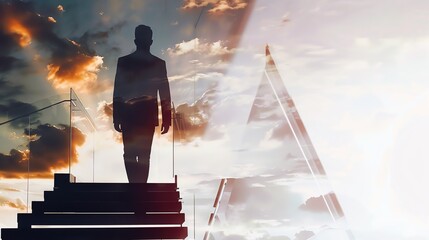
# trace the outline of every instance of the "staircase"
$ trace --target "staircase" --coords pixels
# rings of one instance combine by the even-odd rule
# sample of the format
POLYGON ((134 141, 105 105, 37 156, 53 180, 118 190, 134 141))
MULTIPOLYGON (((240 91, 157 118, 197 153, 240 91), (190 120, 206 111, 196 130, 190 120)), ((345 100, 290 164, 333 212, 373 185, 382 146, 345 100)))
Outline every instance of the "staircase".
POLYGON ((187 235, 187 227, 182 226, 185 220, 185 215, 180 213, 182 206, 177 185, 177 175, 174 183, 76 183, 75 177, 69 174, 55 174, 54 191, 44 191, 44 201, 39 201, 32 202, 32 213, 18 213, 18 229, 2 229, 1 240, 24 240, 28 239, 35 240, 120 240, 143 239, 185 239, 187 235))

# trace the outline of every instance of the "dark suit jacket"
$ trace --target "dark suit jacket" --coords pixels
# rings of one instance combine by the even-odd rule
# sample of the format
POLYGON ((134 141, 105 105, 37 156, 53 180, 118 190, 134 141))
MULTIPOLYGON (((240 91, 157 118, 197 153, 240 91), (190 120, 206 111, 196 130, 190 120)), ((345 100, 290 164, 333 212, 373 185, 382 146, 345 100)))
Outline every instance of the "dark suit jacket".
POLYGON ((113 100, 113 122, 121 124, 129 124, 127 123, 158 126, 158 92, 160 97, 163 124, 171 125, 171 99, 165 61, 147 52, 139 52, 137 51, 128 55, 118 59, 117 70, 115 78, 113 100))

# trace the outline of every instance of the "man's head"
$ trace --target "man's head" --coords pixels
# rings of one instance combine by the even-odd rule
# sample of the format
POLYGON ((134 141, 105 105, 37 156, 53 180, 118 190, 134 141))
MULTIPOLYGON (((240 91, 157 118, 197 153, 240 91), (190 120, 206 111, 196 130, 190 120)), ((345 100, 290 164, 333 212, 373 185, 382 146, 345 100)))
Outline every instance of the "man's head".
POLYGON ((137 47, 148 48, 150 47, 153 41, 152 40, 152 33, 153 35, 152 29, 148 26, 144 25, 140 25, 135 28, 135 39, 134 41, 137 47))

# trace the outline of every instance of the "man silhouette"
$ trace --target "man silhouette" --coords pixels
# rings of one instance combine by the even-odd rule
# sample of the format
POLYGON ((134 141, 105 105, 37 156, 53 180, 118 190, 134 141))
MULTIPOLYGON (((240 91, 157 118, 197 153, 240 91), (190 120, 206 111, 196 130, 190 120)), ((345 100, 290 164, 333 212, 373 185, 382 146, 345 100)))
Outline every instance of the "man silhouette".
POLYGON ((151 148, 155 127, 158 126, 158 92, 161 100, 162 121, 161 134, 167 133, 171 124, 171 99, 165 61, 155 56, 150 53, 150 47, 153 43, 152 36, 152 31, 150 27, 144 25, 140 25, 135 28, 135 38, 134 42, 137 48, 136 51, 126 56, 120 57, 118 61, 114 87, 113 100, 113 120, 115 130, 122 133, 124 148, 124 159, 127 176, 130 183, 137 182, 147 182, 149 171, 149 167, 151 148))

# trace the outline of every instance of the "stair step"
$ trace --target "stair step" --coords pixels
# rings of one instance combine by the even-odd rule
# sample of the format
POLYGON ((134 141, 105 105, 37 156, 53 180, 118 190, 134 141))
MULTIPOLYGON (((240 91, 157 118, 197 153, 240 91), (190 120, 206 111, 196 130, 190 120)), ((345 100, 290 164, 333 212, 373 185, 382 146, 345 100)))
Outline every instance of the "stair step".
POLYGON ((175 202, 135 202, 131 201, 125 202, 69 202, 50 202, 32 201, 32 212, 35 214, 41 214, 47 212, 91 212, 104 212, 108 213, 117 212, 180 212, 182 208, 182 203, 177 201, 175 202))
POLYGON ((53 228, 49 229, 45 228, 11 229, 2 229, 1 236, 2 240, 55 240, 59 239, 64 240, 120 240, 143 239, 184 239, 187 235, 187 227, 151 227, 149 228, 53 228))
POLYGON ((48 214, 34 215, 26 213, 18 213, 18 228, 25 227, 23 228, 29 227, 32 225, 140 225, 149 224, 153 225, 162 224, 183 224, 185 220, 185 216, 183 213, 169 214, 48 214))
POLYGON ((178 201, 180 197, 179 192, 139 192, 75 192, 53 191, 44 191, 44 198, 46 202, 71 202, 76 201, 83 202, 90 201, 95 201, 99 202, 103 201, 112 202, 110 201, 131 202, 129 201, 138 202, 145 202, 156 201, 163 202, 167 201, 170 202, 178 201))
POLYGON ((32 201, 32 213, 18 213, 18 229, 1 229, 1 240, 77 240, 122 240, 145 239, 185 239, 188 233, 187 228, 181 226, 185 221, 185 214, 180 212, 182 208, 182 204, 177 186, 177 175, 174 183, 76 183, 76 178, 70 174, 55 174, 54 191, 44 191, 44 201, 32 201))
POLYGON ((177 183, 64 183, 62 184, 55 184, 55 191, 80 192, 175 192, 177 189, 177 183))

